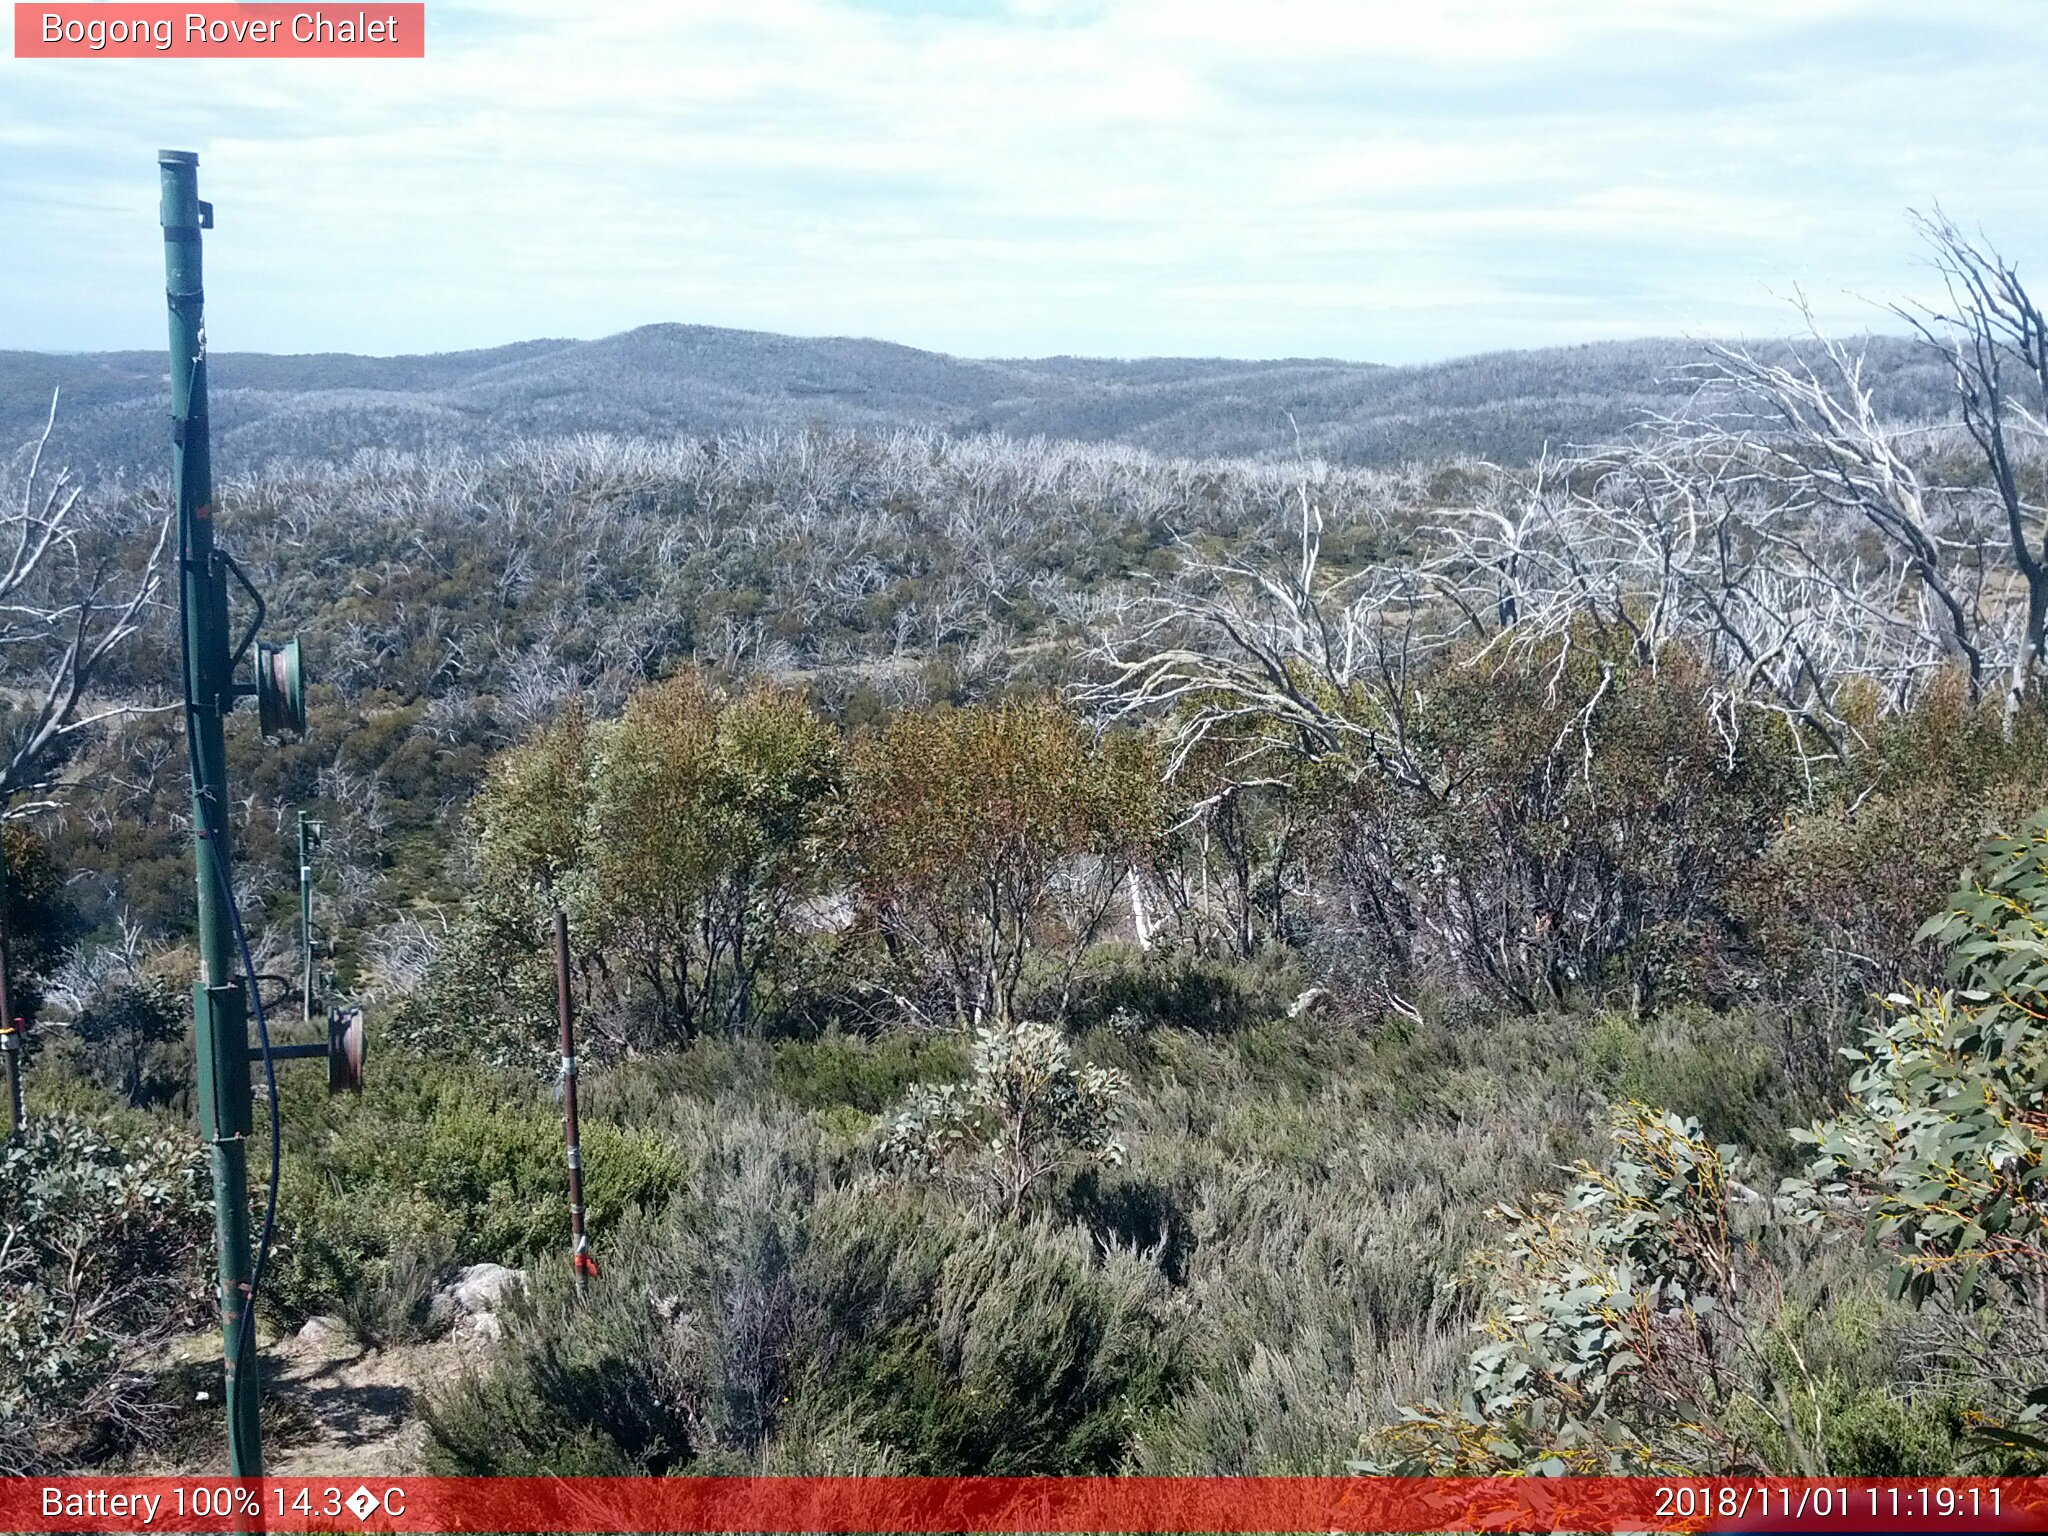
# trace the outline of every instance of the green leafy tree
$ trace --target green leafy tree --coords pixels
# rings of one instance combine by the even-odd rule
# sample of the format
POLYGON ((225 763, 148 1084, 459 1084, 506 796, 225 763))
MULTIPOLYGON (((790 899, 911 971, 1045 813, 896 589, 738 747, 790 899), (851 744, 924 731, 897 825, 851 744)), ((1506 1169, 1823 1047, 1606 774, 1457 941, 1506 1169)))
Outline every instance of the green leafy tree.
POLYGON ((583 818, 592 775, 590 725, 580 705, 573 705, 528 742, 496 759, 471 811, 480 864, 489 892, 514 908, 537 890, 550 910, 562 879, 577 865, 582 845, 583 818))
POLYGON ((153 976, 134 976, 102 989, 87 1003, 71 1026, 89 1076, 133 1108, 141 1108, 168 1100, 183 1083, 183 1074, 167 1058, 166 1048, 183 1044, 185 1017, 183 1001, 169 984, 153 976))
POLYGON ((535 1065, 553 1019, 553 984, 547 954, 552 913, 565 898, 564 884, 582 856, 582 827, 591 781, 591 728, 581 705, 573 704, 524 743, 494 758, 468 816, 479 877, 475 902, 440 947, 435 965, 397 1011, 389 1026, 393 1039, 432 1055, 490 1059, 499 1065, 535 1065))
POLYGON ((481 959, 495 947, 537 954, 555 903, 567 911, 585 1000, 603 1005, 592 1024, 617 1039, 636 1020, 673 1039, 748 1025, 791 933, 795 908, 823 888, 831 852, 830 823, 841 771, 837 734, 792 690, 763 686, 729 698, 692 671, 639 691, 618 720, 591 724, 578 713, 565 717, 494 764, 473 816, 487 921, 471 945, 481 959))
POLYGON ((913 985, 934 980, 958 1022, 974 1026, 1010 1021, 1031 954, 1045 952, 1058 967, 1063 1013, 1080 956, 1099 934, 1122 884, 1158 838, 1161 802, 1157 769, 1143 740, 1128 733, 1097 734, 1051 699, 1030 700, 904 716, 858 742, 853 759, 853 846, 859 896, 899 976, 913 985))
POLYGON ((620 719, 593 731, 590 791, 570 893, 570 912, 616 997, 642 988, 658 1026, 674 1037, 747 1026, 791 928, 796 906, 822 889, 828 869, 829 825, 840 777, 840 746, 835 732, 792 690, 763 686, 729 699, 689 672, 637 693, 620 719))

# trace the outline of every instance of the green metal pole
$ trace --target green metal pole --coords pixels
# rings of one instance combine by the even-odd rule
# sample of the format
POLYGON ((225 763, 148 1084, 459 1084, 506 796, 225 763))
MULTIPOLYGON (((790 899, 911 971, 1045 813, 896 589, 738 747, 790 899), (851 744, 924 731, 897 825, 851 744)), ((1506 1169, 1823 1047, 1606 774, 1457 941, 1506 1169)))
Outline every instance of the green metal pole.
POLYGON ((231 1475, 251 1478, 262 1475, 258 1378, 250 1307, 251 1255, 246 1161, 252 1114, 246 994, 237 966, 224 894, 229 868, 224 718, 234 704, 224 561, 215 553, 207 404, 200 230, 211 223, 211 208, 197 198, 197 155, 163 150, 159 155, 168 306, 174 489, 180 536, 184 679, 193 770, 193 815, 199 927, 199 976, 194 988, 200 1124, 210 1149, 216 1208, 219 1278, 231 1475))
POLYGON ((314 961, 311 919, 311 849, 309 843, 309 823, 302 810, 297 816, 302 963, 303 1021, 310 1024, 314 1016, 314 961))

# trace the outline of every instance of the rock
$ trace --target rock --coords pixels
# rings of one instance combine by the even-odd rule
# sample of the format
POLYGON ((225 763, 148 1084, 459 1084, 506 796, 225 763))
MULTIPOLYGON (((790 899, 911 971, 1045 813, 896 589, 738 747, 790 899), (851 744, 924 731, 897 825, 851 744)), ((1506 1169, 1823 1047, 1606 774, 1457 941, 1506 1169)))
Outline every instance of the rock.
POLYGON ((480 1312, 463 1317, 453 1327, 453 1336, 460 1342, 480 1345, 500 1341, 504 1335, 504 1326, 498 1316, 490 1312, 480 1312))
POLYGON ((460 1270, 449 1288, 458 1309, 466 1314, 496 1311, 514 1289, 523 1291, 528 1283, 525 1271, 490 1263, 482 1263, 460 1270))
POLYGON ((447 1313, 452 1317, 464 1317, 494 1312, 502 1306, 513 1291, 524 1291, 528 1279, 524 1271, 493 1263, 482 1263, 463 1268, 435 1297, 437 1308, 445 1300, 447 1313))
POLYGON ((307 1320, 297 1332, 296 1339, 302 1345, 321 1350, 355 1347, 353 1335, 347 1324, 339 1318, 331 1316, 316 1316, 307 1320))

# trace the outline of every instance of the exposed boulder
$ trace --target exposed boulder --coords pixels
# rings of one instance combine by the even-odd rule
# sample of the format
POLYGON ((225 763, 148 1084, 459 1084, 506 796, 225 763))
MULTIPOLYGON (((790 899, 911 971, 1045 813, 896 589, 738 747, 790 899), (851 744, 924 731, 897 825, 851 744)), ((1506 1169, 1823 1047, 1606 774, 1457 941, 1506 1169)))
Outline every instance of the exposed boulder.
POLYGON ((503 1327, 496 1314, 516 1292, 525 1292, 528 1277, 525 1271, 493 1263, 481 1263, 464 1268, 436 1293, 429 1307, 429 1320, 438 1328, 452 1328, 460 1337, 490 1340, 502 1337, 503 1327))

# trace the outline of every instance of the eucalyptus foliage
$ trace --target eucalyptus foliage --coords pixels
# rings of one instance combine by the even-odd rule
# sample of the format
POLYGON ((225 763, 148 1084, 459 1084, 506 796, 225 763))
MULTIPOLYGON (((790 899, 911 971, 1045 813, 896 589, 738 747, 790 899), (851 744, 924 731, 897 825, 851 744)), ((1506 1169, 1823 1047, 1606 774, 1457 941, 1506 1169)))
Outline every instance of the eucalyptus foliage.
POLYGON ((1830 1121, 1793 1135, 1814 1149, 1811 1178, 1792 1187, 1865 1214, 1870 1235, 1893 1259, 1892 1291, 1917 1306, 1935 1303, 1971 1322, 1983 1355, 1995 1356, 2022 1400, 2017 1425, 1993 1433, 2017 1448, 2048 1452, 2038 1436, 2048 1403, 2048 1113, 2048 813, 1992 843, 1954 901, 1920 931, 1950 953, 1955 988, 1894 994, 1857 1051, 1850 1110, 1830 1121))
POLYGON ((1066 1039, 1058 1029, 1038 1022, 987 1025, 976 1032, 972 1076, 965 1084, 918 1085, 884 1129, 880 1145, 884 1162, 925 1178, 962 1178, 995 1208, 1014 1218, 1021 1214, 1033 1190, 1068 1164, 1110 1168, 1122 1163, 1126 1151, 1113 1132, 1129 1091, 1125 1077, 1114 1069, 1076 1064, 1066 1039))
POLYGON ((1741 1368, 1774 1299, 1758 1236, 1774 1213, 1749 1184, 1740 1151, 1708 1142, 1696 1121, 1632 1102, 1614 1108, 1607 1167, 1580 1164, 1569 1191, 1496 1210, 1508 1231, 1499 1249, 1479 1254, 1474 1263, 1488 1290, 1478 1325, 1485 1341, 1469 1358, 1460 1402, 1406 1407, 1399 1423, 1369 1439, 1368 1472, 1476 1475, 1505 1471, 1559 1475, 1643 1475, 1725 1468, 1741 1460, 1723 1424, 1757 1373, 1741 1368))
POLYGON ((592 723, 576 708, 496 760, 473 812, 486 930, 469 936, 472 949, 503 951, 508 972, 545 947, 545 928, 557 905, 567 912, 585 1002, 600 1009, 592 1023, 617 1042, 634 1033, 677 1039, 747 1024, 779 949, 790 941, 794 908, 819 890, 840 774, 838 735, 792 691, 762 685, 729 697, 692 670, 637 692, 616 720, 592 723))
POLYGON ((950 1012, 964 1025, 1011 1020, 1028 958, 1036 951, 1058 968, 1062 1011, 1080 957, 1101 934, 1112 903, 1158 836, 1162 802, 1157 767, 1147 743, 1131 733, 1099 734, 1051 699, 1029 698, 998 705, 904 715, 858 742, 853 753, 853 877, 865 917, 879 931, 892 969, 907 991, 936 976, 950 1012))

